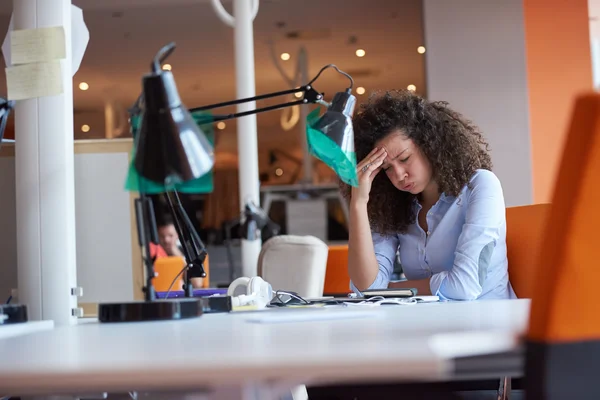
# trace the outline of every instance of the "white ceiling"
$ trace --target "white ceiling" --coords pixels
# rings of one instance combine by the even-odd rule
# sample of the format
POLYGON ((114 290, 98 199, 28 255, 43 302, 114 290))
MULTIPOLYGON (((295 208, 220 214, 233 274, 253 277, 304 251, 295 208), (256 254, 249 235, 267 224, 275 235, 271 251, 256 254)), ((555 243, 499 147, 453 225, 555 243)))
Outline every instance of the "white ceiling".
MULTIPOLYGON (((142 75, 148 71, 150 62, 157 50, 170 41, 176 42, 177 48, 169 60, 183 101, 190 108, 197 106, 235 99, 235 84, 233 30, 218 19, 208 0, 74 0, 73 3, 81 7, 90 33, 90 41, 80 69, 74 79, 75 127, 87 122, 93 129, 87 134, 77 133, 77 137, 104 137, 104 103, 119 104, 123 111, 134 102, 140 91, 142 75), (82 81, 89 83, 90 89, 84 92, 75 88, 82 81)), ((295 57, 300 46, 304 46, 308 52, 310 78, 324 65, 333 63, 355 77, 355 86, 365 86, 367 94, 359 97, 359 101, 375 89, 402 88, 413 83, 421 93, 425 91, 424 56, 417 53, 417 47, 423 44, 421 0, 260 0, 259 12, 254 22, 256 89, 257 94, 288 89, 287 85, 277 70, 270 56, 269 40, 274 42, 277 53, 289 52, 293 59, 281 63, 291 76, 295 69, 295 57), (356 48, 363 48, 368 53, 362 59, 355 56, 356 48), (309 39, 290 39, 287 35, 294 32, 309 39)), ((258 115, 260 152, 264 152, 271 147, 285 148, 293 152, 297 149, 299 133, 293 136, 279 127, 280 110, 258 115)), ((314 86, 329 97, 346 85, 345 79, 331 70, 321 76, 314 86)), ((217 147, 218 152, 235 152, 235 121, 230 121, 225 131, 221 132, 217 147)), ((0 1, 0 32, 6 32, 10 15, 12 1, 0 1)), ((6 93, 2 70, 0 93, 6 93)), ((277 99, 260 105, 277 103, 287 99, 277 99)), ((231 11, 231 1, 225 1, 225 7, 231 11)))

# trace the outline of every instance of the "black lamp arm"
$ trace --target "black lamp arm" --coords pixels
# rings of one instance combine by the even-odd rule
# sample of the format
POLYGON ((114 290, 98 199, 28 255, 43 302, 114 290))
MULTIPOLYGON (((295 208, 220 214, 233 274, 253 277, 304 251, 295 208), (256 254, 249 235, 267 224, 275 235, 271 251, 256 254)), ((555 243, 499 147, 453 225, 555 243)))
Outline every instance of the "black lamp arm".
POLYGON ((253 97, 241 99, 220 103, 190 109, 191 112, 211 110, 217 108, 246 103, 289 94, 304 92, 303 98, 299 100, 259 108, 252 110, 242 112, 223 115, 214 115, 210 118, 212 122, 222 121, 273 110, 289 107, 296 105, 311 104, 323 102, 323 93, 319 93, 309 85, 306 85, 299 88, 265 94, 253 97))
POLYGON ((245 103, 253 101, 257 101, 270 98, 291 94, 302 92, 306 92, 306 86, 297 88, 265 94, 260 95, 252 97, 240 99, 209 105, 193 108, 189 110, 190 112, 199 111, 211 110, 217 108, 245 103))
POLYGON ((156 300, 156 293, 152 281, 154 277, 154 263, 155 259, 151 252, 150 243, 158 244, 158 238, 156 225, 152 200, 144 194, 141 193, 139 198, 135 199, 135 210, 139 244, 143 251, 143 259, 146 270, 146 284, 144 290, 145 301, 152 301, 156 300))
POLYGON ((243 112, 225 115, 214 115, 211 120, 214 122, 241 117, 262 112, 288 107, 296 105, 320 103, 328 104, 323 101, 323 93, 317 92, 311 85, 318 79, 322 72, 329 68, 333 68, 339 73, 350 79, 350 85, 346 90, 349 94, 354 84, 352 77, 348 74, 342 71, 333 64, 328 64, 322 68, 314 78, 307 84, 297 88, 265 94, 247 98, 240 99, 209 105, 193 108, 188 111, 192 112, 212 110, 213 109, 255 101, 296 93, 304 93, 303 99, 299 100, 256 109, 243 112))
POLYGON ((160 49, 155 56, 151 65, 152 72, 156 74, 161 71, 162 67, 162 63, 170 56, 175 49, 175 43, 171 42, 160 49))
POLYGON ((187 267, 185 274, 184 292, 186 297, 193 297, 193 288, 191 283, 190 268, 199 268, 201 277, 206 277, 206 273, 204 269, 204 262, 208 253, 200 237, 194 227, 189 217, 185 211, 178 195, 177 191, 173 191, 175 201, 174 203, 169 192, 165 193, 173 219, 174 225, 182 245, 187 267))

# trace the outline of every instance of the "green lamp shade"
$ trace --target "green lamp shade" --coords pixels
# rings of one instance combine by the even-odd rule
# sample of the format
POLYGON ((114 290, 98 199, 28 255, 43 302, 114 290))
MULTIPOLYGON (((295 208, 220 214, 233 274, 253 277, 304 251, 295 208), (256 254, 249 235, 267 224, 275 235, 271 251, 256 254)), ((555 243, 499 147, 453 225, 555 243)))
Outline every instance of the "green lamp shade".
MULTIPOLYGON (((176 190, 181 193, 195 194, 200 193, 209 193, 213 191, 214 187, 212 170, 198 178, 184 182, 163 184, 152 181, 141 176, 135 167, 135 144, 130 159, 130 163, 128 173, 125 184, 125 189, 129 191, 150 194, 159 194, 169 191, 176 190)), ((202 112, 191 112, 192 117, 204 134, 212 146, 214 146, 214 132, 211 113, 202 112)), ((141 121, 141 115, 135 115, 130 118, 131 131, 135 142, 138 137, 138 133, 141 121)))
POLYGON ((319 108, 315 109, 307 116, 306 132, 309 151, 312 155, 321 160, 335 172, 342 181, 351 186, 358 186, 356 154, 354 148, 354 139, 351 116, 354 107, 355 97, 347 93, 337 93, 332 104, 323 115, 319 116, 319 108))

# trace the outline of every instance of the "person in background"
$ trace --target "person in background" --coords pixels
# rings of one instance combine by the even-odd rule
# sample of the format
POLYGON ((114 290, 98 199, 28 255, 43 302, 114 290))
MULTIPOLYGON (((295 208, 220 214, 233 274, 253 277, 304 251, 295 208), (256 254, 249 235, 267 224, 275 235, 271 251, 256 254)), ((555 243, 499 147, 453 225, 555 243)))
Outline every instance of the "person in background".
POLYGON ((516 297, 509 282, 506 237, 505 205, 500 181, 493 172, 487 143, 477 127, 447 106, 446 102, 430 102, 409 91, 387 91, 371 97, 360 109, 353 119, 357 159, 358 187, 341 186, 350 200, 349 246, 348 268, 352 290, 358 293, 365 290, 387 288, 390 283, 397 250, 407 282, 392 283, 391 287, 414 287, 421 294, 432 294, 446 300, 503 299, 516 297))
POLYGON ((159 244, 155 244, 151 242, 150 243, 150 257, 154 259, 158 258, 167 257, 168 255, 164 249, 159 244))
MULTIPOLYGON (((163 248, 168 256, 173 256, 180 257, 185 260, 185 258, 180 240, 174 224, 170 217, 164 217, 158 227, 158 234, 160 246, 163 248)), ((187 272, 191 274, 191 283, 194 288, 202 288, 204 279, 200 275, 199 268, 193 267, 187 272)))

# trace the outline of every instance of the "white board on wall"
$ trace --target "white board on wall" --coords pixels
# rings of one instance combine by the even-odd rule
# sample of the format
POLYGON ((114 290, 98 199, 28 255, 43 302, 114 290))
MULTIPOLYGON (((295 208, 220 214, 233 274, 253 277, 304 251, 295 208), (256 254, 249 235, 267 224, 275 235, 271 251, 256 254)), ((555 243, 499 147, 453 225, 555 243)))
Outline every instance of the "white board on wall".
MULTIPOLYGON (((91 303, 135 300, 134 275, 137 267, 141 270, 141 260, 138 266, 133 266, 135 260, 139 254, 137 243, 133 243, 135 224, 132 215, 130 193, 123 188, 129 164, 130 139, 128 140, 76 141, 74 162, 75 178, 77 280, 78 286, 83 288, 83 296, 79 298, 79 303, 91 303)), ((0 158, 0 303, 9 297, 12 288, 17 288, 16 214, 15 193, 15 164, 11 149, 3 149, 3 154, 0 158)))
POLYGON ((4 303, 10 297, 12 288, 17 288, 17 258, 16 235, 16 211, 15 188, 15 167, 14 158, 10 157, 0 157, 0 303, 4 303))
POLYGON ((130 198, 129 193, 123 189, 128 165, 128 153, 123 153, 75 154, 75 181, 77 275, 78 286, 83 288, 83 295, 80 299, 81 302, 90 303, 133 300, 132 256, 130 198))

